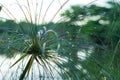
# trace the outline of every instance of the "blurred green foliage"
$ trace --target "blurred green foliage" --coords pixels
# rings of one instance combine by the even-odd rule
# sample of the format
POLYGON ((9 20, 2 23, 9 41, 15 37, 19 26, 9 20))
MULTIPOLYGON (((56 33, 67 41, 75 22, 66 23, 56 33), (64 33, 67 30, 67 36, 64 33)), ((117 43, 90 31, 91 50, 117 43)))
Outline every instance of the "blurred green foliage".
MULTIPOLYGON (((120 46, 120 28, 119 26, 120 20, 119 16, 118 18, 120 11, 120 4, 115 2, 109 2, 107 3, 111 6, 109 7, 102 7, 95 5, 91 5, 87 7, 83 6, 73 6, 68 10, 65 11, 62 15, 65 19, 64 18, 63 22, 58 23, 57 28, 60 32, 61 29, 61 33, 67 32, 68 34, 66 39, 66 37, 62 37, 66 40, 70 43, 71 43, 66 49, 63 45, 63 47, 70 56, 71 59, 75 61, 74 65, 81 65, 86 71, 86 73, 83 72, 85 71, 81 71, 82 69, 78 73, 81 75, 83 74, 83 80, 97 80, 119 80, 120 78, 118 74, 120 74, 120 68, 119 64, 120 58, 119 50, 120 46), (86 53, 88 55, 85 61, 81 61, 78 56, 77 52, 82 50, 86 50, 86 53), (86 20, 87 18, 87 22, 85 24, 81 25, 80 22, 86 20), (91 53, 88 53, 87 51, 89 51, 91 46, 92 50, 91 53), (95 20, 92 19, 94 16, 95 20), (73 45, 75 46, 72 46, 73 45), (86 49, 87 48, 89 49, 86 49)), ((82 80, 82 78, 80 75, 81 79, 82 80)))
POLYGON ((0 5, 0 10, 1 12, 2 8, 0 5))
MULTIPOLYGON (((19 40, 20 37, 21 39, 22 33, 21 35, 17 35, 19 31, 21 34, 23 29, 24 31, 25 29, 24 34, 28 34, 29 31, 27 27, 31 26, 38 26, 38 30, 43 28, 44 25, 48 29, 52 29, 58 33, 59 37, 60 44, 61 46, 59 51, 59 55, 64 58, 69 58, 68 61, 63 63, 64 67, 60 67, 64 70, 64 69, 68 69, 63 72, 62 76, 64 77, 70 75, 71 80, 120 80, 120 75, 119 77, 120 71, 120 50, 119 52, 120 46, 119 47, 120 41, 120 26, 119 28, 120 22, 120 4, 115 2, 108 2, 108 4, 112 7, 101 7, 96 5, 84 6, 78 6, 80 5, 73 6, 68 10, 61 14, 61 16, 64 19, 60 22, 54 23, 50 23, 39 25, 29 23, 25 22, 16 23, 13 21, 9 20, 4 22, 0 20, 0 42, 2 43, 0 46, 0 54, 6 53, 7 56, 8 54, 9 53, 5 52, 11 45, 8 44, 13 40, 18 39, 15 46, 11 48, 9 52, 13 53, 14 51, 14 47, 18 49, 18 51, 22 49, 21 48, 19 42, 23 40, 19 40), (81 51, 82 52, 83 51, 86 56, 85 56, 85 60, 84 60, 79 57, 83 56, 84 57, 81 53, 77 53, 81 51), (21 32, 20 30, 19 30, 18 26, 22 26, 21 32), (94 16, 95 20, 92 20, 94 16), (65 65, 70 65, 68 66, 65 65)), ((8 55, 11 56, 12 54, 8 55)))

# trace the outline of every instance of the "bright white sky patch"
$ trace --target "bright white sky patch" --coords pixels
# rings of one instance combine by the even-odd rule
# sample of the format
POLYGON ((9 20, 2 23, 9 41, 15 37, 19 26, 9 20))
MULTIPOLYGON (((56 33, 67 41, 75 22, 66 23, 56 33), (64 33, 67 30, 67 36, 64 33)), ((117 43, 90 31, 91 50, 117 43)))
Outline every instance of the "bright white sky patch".
MULTIPOLYGON (((43 4, 40 18, 40 22, 44 21, 46 22, 50 21, 55 14, 58 9, 60 8, 61 4, 62 4, 67 0, 54 0, 54 1, 50 7, 49 6, 48 12, 47 12, 44 20, 43 20, 45 12, 47 9, 49 5, 52 1, 53 0, 43 0, 43 4)), ((17 0, 0 0, 0 3, 4 4, 14 16, 17 20, 21 21, 19 20, 25 20, 25 17, 23 13, 19 7, 16 1, 17 0)), ((54 20, 55 22, 59 20, 60 18, 60 13, 69 8, 70 8, 71 5, 80 4, 84 4, 86 5, 90 3, 91 2, 95 1, 94 3, 101 5, 105 5, 105 2, 108 0, 95 0, 97 1, 93 0, 70 0, 63 8, 55 18, 54 20)), ((31 14, 34 22, 36 20, 35 18, 37 12, 38 13, 40 12, 40 8, 42 0, 29 0, 28 1, 30 1, 30 6, 31 6, 30 10, 31 8, 31 14), (36 9, 36 1, 38 6, 37 11, 36 9)), ((27 0, 23 0, 18 0, 21 6, 22 5, 24 8, 24 10, 26 15, 29 20, 30 18, 29 14, 25 8, 26 4, 27 5, 27 0)), ((0 17, 8 18, 7 14, 6 16, 5 14, 2 10, 0 13, 0 17)), ((38 14, 37 14, 37 15, 38 18, 38 14)))

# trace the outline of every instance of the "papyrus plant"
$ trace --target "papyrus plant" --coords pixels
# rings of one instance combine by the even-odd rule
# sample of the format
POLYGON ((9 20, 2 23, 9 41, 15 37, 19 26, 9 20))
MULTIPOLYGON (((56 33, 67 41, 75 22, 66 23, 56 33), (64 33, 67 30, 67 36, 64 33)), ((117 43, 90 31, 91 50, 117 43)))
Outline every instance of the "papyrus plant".
MULTIPOLYGON (((4 13, 8 15, 9 18, 17 22, 18 24, 18 26, 14 36, 16 36, 16 38, 12 39, 9 43, 9 49, 14 50, 20 53, 20 57, 15 61, 13 63, 10 67, 10 68, 14 68, 15 65, 20 64, 24 64, 22 68, 23 68, 21 74, 20 72, 20 76, 18 73, 18 77, 15 77, 15 79, 18 78, 19 78, 19 80, 27 79, 28 76, 30 72, 34 62, 36 61, 43 69, 46 74, 47 75, 52 77, 52 79, 54 79, 54 75, 53 68, 60 76, 62 72, 65 73, 63 65, 62 63, 67 61, 66 60, 61 58, 59 54, 60 43, 60 39, 57 33, 53 30, 49 30, 44 26, 39 26, 40 23, 44 23, 44 19, 46 15, 48 10, 54 1, 54 0, 51 1, 46 10, 43 17, 42 21, 40 22, 41 17, 40 19, 42 8, 42 7, 44 0, 43 0, 38 3, 39 1, 35 0, 35 3, 35 4, 31 6, 31 1, 33 2, 34 0, 26 0, 27 4, 25 5, 21 5, 18 0, 16 0, 16 2, 18 6, 25 18, 25 22, 27 23, 27 26, 20 24, 19 23, 17 19, 12 13, 5 5, 0 3, 3 9, 2 9, 4 13), (35 6, 34 10, 36 11, 32 13, 32 7, 34 7, 35 6), (25 58, 26 62, 27 63, 22 63, 22 62, 25 58), (57 66, 56 69, 53 65, 53 64, 57 66)), ((67 0, 62 4, 61 4, 60 8, 57 10, 55 14, 51 20, 52 21, 60 10, 69 0, 67 0)), ((63 79, 68 77, 69 79, 70 75, 71 74, 66 73, 67 74, 62 77, 63 79)), ((14 78, 14 76, 13 75, 13 80, 14 78)), ((57 1, 61 2, 59 0, 57 1)), ((19 68, 18 66, 17 70, 19 68)), ((42 76, 41 73, 40 75, 42 76)))
POLYGON ((37 32, 37 28, 35 32, 35 28, 36 28, 38 27, 33 27, 30 31, 32 32, 28 32, 28 36, 27 34, 28 38, 26 40, 25 38, 24 45, 23 44, 24 48, 22 51, 22 54, 20 58, 10 67, 12 67, 16 64, 21 60, 27 56, 30 56, 27 64, 26 65, 25 70, 24 68, 22 75, 21 73, 20 80, 21 80, 25 77, 26 73, 28 75, 34 60, 36 60, 38 64, 41 64, 41 62, 43 66, 44 65, 48 71, 49 73, 49 69, 47 69, 48 67, 47 68, 46 63, 50 62, 48 60, 51 58, 57 57, 54 55, 57 55, 59 48, 60 45, 58 40, 58 36, 56 32, 52 30, 46 30, 45 26, 43 29, 42 29, 38 31, 37 32))

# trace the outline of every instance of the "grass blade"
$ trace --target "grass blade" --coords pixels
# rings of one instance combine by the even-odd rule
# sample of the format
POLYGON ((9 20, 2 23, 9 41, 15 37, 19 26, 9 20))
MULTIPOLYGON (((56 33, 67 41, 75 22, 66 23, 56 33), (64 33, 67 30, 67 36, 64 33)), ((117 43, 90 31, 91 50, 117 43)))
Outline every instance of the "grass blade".
POLYGON ((44 17, 43 15, 42 23, 44 23, 44 20, 47 13, 50 7, 54 1, 55 0, 52 0, 45 12, 44 17))
POLYGON ((24 70, 23 69, 23 73, 21 75, 19 80, 23 80, 27 72, 27 77, 29 73, 33 62, 34 60, 33 56, 31 56, 28 63, 27 64, 24 70))
POLYGON ((43 5, 43 0, 42 0, 39 13, 38 18, 38 25, 40 22, 40 18, 43 5))
POLYGON ((14 64, 9 67, 11 68, 21 60, 29 54, 23 54, 14 64))
POLYGON ((68 0, 64 2, 62 6, 61 4, 61 6, 57 11, 53 17, 50 21, 52 22, 56 16, 63 7, 68 1, 71 1, 69 0, 68 0))

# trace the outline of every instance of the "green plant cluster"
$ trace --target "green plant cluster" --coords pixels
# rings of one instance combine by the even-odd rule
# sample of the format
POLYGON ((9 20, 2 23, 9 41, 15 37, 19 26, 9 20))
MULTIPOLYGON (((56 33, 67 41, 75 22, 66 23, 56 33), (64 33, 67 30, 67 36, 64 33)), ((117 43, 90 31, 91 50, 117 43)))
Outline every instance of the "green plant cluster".
POLYGON ((60 75, 62 79, 63 80, 119 80, 120 78, 119 73, 120 75, 120 64, 119 66, 120 60, 120 50, 119 52, 120 46, 119 47, 120 41, 120 14, 119 16, 120 10, 120 4, 116 2, 110 2, 107 3, 111 6, 109 7, 101 7, 96 5, 80 6, 79 5, 73 6, 68 10, 67 10, 61 14, 62 19, 61 21, 56 23, 52 22, 40 25, 25 21, 26 22, 15 23, 14 21, 8 20, 5 22, 0 21, 0 42, 3 43, 0 47, 1 54, 5 53, 5 54, 12 57, 18 54, 14 54, 20 52, 21 56, 12 66, 11 64, 11 68, 13 67, 25 58, 29 57, 22 72, 19 77, 19 80, 22 80, 26 78, 29 74, 34 62, 35 61, 42 66, 46 73, 48 75, 52 76, 54 80, 54 74, 53 69, 57 71, 58 75, 60 75), (51 62, 55 64, 57 68, 54 67, 51 63, 51 62), (10 54, 8 55, 8 50, 10 54))

